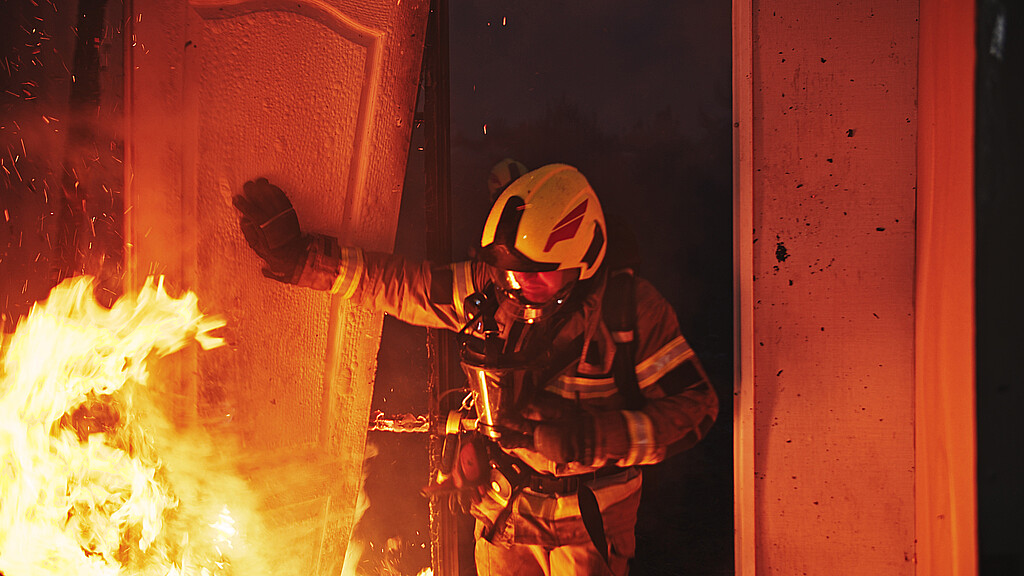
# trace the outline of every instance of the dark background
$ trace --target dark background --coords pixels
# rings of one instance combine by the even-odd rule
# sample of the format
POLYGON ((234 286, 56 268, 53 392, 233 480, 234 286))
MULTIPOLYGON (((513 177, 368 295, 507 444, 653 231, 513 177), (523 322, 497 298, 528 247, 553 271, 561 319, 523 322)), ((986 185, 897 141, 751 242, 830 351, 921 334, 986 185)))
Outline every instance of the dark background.
MULTIPOLYGON (((493 3, 477 0, 450 2, 452 260, 466 259, 479 237, 490 203, 486 182, 490 167, 503 158, 515 158, 532 169, 555 161, 575 165, 592 182, 605 210, 629 223, 638 236, 643 261, 639 269, 676 308, 683 333, 701 357, 721 398, 721 416, 710 434, 697 448, 645 470, 644 493, 637 530, 637 555, 632 574, 717 575, 733 574, 732 437, 731 38, 730 3, 720 0, 671 3, 645 0, 628 4, 599 1, 493 3)), ((370 433, 381 452, 371 467, 366 490, 372 502, 361 530, 378 543, 399 532, 404 548, 400 572, 410 573, 427 564, 426 503, 412 501, 427 470, 425 439, 385 433, 370 433), (417 509, 415 527, 396 524, 394 518, 407 509, 417 509), (391 472, 397 467, 408 474, 401 479, 391 472)), ((375 406, 388 414, 426 411, 425 331, 386 318, 379 360, 375 406)), ((413 135, 395 252, 415 258, 425 258, 423 204, 423 133, 418 128, 413 135)), ((388 566, 386 552, 365 565, 388 566)))
POLYGON ((632 574, 732 575, 732 334, 731 5, 724 1, 663 2, 652 0, 625 3, 604 1, 490 3, 484 1, 451 3, 453 245, 467 246, 476 241, 489 204, 483 180, 492 163, 504 157, 516 158, 531 168, 558 161, 574 165, 590 180, 605 209, 629 223, 638 236, 642 261, 639 273, 649 279, 677 310, 682 331, 705 364, 722 402, 719 420, 707 438, 693 450, 645 470, 644 494, 637 529, 637 554, 632 574))
POLYGON ((1024 172, 1020 169, 1024 158, 1024 5, 1016 0, 980 0, 977 5, 976 137, 975 142, 976 254, 976 326, 979 544, 981 576, 1024 576, 1024 461, 1024 433, 1020 425, 1024 407, 1024 371, 1022 367, 1024 310, 1019 269, 1024 245, 1020 233, 1024 204, 1024 172))

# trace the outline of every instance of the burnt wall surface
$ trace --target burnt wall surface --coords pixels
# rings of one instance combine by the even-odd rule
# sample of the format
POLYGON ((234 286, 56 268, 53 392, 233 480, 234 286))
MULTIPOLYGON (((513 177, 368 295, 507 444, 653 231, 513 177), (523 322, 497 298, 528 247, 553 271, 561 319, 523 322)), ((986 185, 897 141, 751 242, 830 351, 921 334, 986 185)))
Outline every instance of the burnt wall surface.
POLYGON ((917 3, 842 3, 754 1, 752 6, 752 197, 752 347, 753 369, 751 414, 753 467, 739 483, 753 482, 755 556, 756 574, 914 574, 914 295, 916 136, 917 3))

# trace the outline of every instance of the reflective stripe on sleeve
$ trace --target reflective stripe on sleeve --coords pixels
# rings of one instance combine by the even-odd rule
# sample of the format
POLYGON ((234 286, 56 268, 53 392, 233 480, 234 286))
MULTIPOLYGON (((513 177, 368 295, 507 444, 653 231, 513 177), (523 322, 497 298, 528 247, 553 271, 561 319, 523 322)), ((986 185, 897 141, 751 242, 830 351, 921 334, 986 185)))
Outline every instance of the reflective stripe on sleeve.
POLYGON ((342 298, 347 299, 353 295, 362 277, 365 266, 362 250, 357 247, 341 247, 339 272, 329 292, 335 294, 340 294, 342 298))
POLYGON ((603 377, 595 378, 591 377, 562 375, 546 387, 547 390, 565 398, 572 399, 578 398, 583 399, 604 398, 612 396, 619 391, 613 377, 603 377))
POLYGON ((611 334, 614 342, 619 343, 626 343, 634 341, 634 331, 630 330, 628 331, 612 331, 611 334))
POLYGON ((670 371, 695 355, 693 350, 682 336, 678 336, 645 360, 637 364, 636 370, 639 387, 643 389, 653 384, 670 371))
POLYGON ((456 263, 451 266, 453 273, 453 303, 455 310, 457 319, 460 324, 464 324, 467 320, 464 308, 464 303, 466 298, 475 291, 473 280, 472 269, 470 261, 456 263))
POLYGON ((652 458, 655 449, 654 438, 654 429, 653 422, 645 413, 638 411, 620 411, 626 420, 630 441, 630 451, 626 458, 620 462, 619 466, 629 466, 641 464, 652 458))

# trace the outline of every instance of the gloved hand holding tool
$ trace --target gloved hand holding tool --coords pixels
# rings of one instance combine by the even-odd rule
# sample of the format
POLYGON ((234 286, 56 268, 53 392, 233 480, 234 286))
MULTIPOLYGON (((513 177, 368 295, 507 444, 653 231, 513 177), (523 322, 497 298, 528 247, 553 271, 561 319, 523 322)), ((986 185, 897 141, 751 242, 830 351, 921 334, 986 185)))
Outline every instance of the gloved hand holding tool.
POLYGON ((595 430, 594 417, 588 412, 581 410, 577 414, 543 422, 535 426, 533 434, 534 449, 549 459, 560 464, 565 464, 571 462, 591 463, 594 459, 595 430))
POLYGON ((620 411, 587 411, 565 400, 561 403, 546 401, 528 406, 523 410, 523 416, 531 425, 532 448, 547 458, 559 464, 574 462, 591 465, 600 460, 610 461, 627 456, 630 440, 625 420, 620 411))

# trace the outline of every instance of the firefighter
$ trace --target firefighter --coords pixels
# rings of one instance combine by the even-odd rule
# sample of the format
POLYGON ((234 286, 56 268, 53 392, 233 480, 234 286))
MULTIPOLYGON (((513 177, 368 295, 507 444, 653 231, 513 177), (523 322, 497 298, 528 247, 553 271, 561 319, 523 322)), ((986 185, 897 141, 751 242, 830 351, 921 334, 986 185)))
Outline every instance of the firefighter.
POLYGON ((458 331, 462 363, 471 387, 477 430, 464 434, 449 480, 469 498, 476 523, 475 558, 479 574, 626 574, 635 548, 634 530, 642 483, 641 465, 656 463, 704 438, 718 413, 718 400, 699 361, 680 332, 674 310, 649 283, 605 256, 609 254, 604 215, 597 197, 585 177, 570 165, 552 164, 524 174, 500 193, 487 218, 475 260, 441 266, 339 245, 331 236, 303 233, 286 194, 263 178, 246 184, 234 201, 246 240, 264 262, 264 274, 279 281, 329 291, 415 325, 458 331))
MULTIPOLYGON (((527 167, 520 162, 510 158, 505 158, 492 166, 488 174, 486 182, 491 206, 510 184, 521 176, 529 171, 527 167)), ((470 260, 476 259, 477 246, 469 246, 467 253, 470 260)))
POLYGON ((504 158, 493 166, 490 170, 488 175, 487 184, 492 204, 510 184, 529 171, 523 163, 510 158, 504 158))

